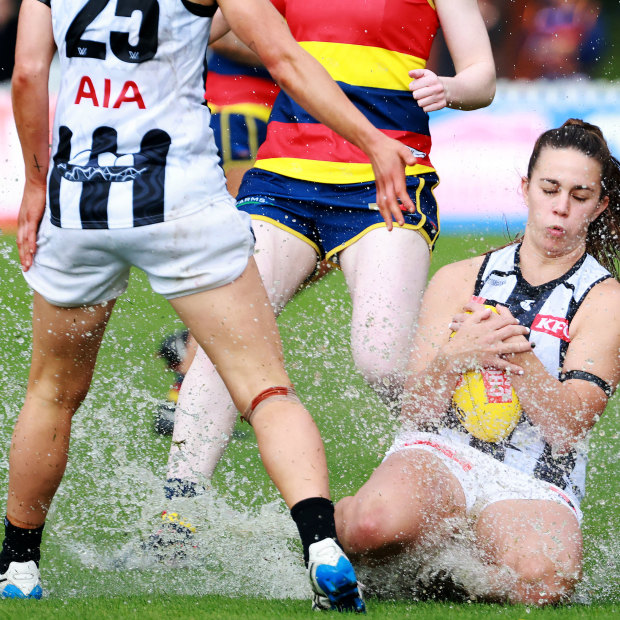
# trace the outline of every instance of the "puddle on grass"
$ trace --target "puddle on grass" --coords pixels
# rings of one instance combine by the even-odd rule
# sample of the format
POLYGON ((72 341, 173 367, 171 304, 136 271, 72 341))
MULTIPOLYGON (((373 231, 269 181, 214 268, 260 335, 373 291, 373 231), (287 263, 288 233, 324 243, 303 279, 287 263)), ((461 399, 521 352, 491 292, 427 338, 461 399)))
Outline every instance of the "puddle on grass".
MULTIPOLYGON (((297 533, 295 525, 279 503, 266 504, 255 514, 234 509, 223 499, 208 493, 200 497, 176 501, 172 508, 197 527, 190 546, 186 544, 168 549, 163 547, 161 553, 148 545, 149 536, 159 529, 159 518, 147 509, 135 525, 134 531, 123 544, 114 546, 80 544, 77 550, 69 540, 65 551, 75 550, 84 569, 107 573, 114 579, 122 578, 126 582, 121 588, 125 590, 129 581, 137 590, 147 587, 149 592, 195 595, 217 594, 229 596, 252 596, 278 599, 285 598, 309 598, 310 591, 300 551, 295 544, 297 533), (179 558, 175 552, 182 548, 183 557, 179 558)), ((163 494, 150 505, 165 505, 163 494)))
MULTIPOLYGON (((153 435, 150 419, 167 386, 160 384, 158 393, 143 383, 141 374, 151 372, 146 362, 137 365, 124 355, 134 349, 142 350, 143 361, 152 356, 155 344, 124 329, 111 329, 103 342, 114 362, 98 367, 90 394, 75 419, 71 457, 67 473, 54 502, 44 536, 42 574, 46 595, 55 598, 165 594, 248 596, 308 599, 310 594, 296 529, 281 501, 264 494, 239 475, 230 476, 252 500, 252 509, 242 509, 225 494, 211 493, 170 506, 162 490, 169 439, 153 435), (183 561, 170 564, 159 562, 142 544, 158 526, 161 509, 174 509, 197 527, 197 546, 183 561)), ((608 527, 586 528, 586 571, 573 600, 580 603, 620 601, 617 579, 620 562, 615 481, 617 477, 617 434, 595 448, 603 455, 596 458, 597 473, 592 469, 587 493, 593 493, 591 522, 609 517, 608 527), (598 505, 607 497, 609 506, 598 505)), ((343 318, 338 315, 329 326, 317 324, 311 334, 296 335, 292 324, 282 330, 294 348, 290 354, 293 382, 307 372, 311 359, 314 395, 305 399, 317 411, 341 411, 343 399, 348 405, 364 399, 364 390, 356 384, 349 357, 342 358, 343 318)), ((360 571, 360 579, 388 597, 421 597, 433 572, 452 569, 471 591, 483 587, 480 562, 466 548, 456 546, 433 558, 407 558, 382 571, 360 571)), ((0 439, 8 449, 14 419, 23 399, 29 364, 30 315, 16 307, 27 304, 28 295, 9 293, 0 318, 13 329, 0 337, 0 380, 8 388, 2 402, 3 422, 0 439)), ((383 420, 351 416, 329 421, 333 430, 325 439, 328 456, 338 453, 342 445, 355 446, 357 456, 388 448, 391 437, 383 420)), ((340 458, 332 474, 332 484, 338 496, 355 490, 365 479, 355 458, 340 458)), ((8 455, 6 451, 0 465, 1 488, 6 489, 8 455)), ((612 419, 603 426, 612 430, 617 423, 620 406, 616 397, 612 419)), ((130 303, 117 309, 119 313, 131 314, 130 303)))

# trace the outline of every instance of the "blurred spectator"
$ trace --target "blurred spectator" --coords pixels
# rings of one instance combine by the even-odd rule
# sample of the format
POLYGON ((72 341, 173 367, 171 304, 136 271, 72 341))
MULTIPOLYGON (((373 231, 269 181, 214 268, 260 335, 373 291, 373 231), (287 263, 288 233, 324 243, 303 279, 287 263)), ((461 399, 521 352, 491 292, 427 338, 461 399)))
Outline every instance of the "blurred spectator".
POLYGON ((20 0, 0 0, 0 82, 5 81, 10 79, 12 74, 14 62, 17 27, 17 17, 20 0))
POLYGON ((524 37, 517 59, 514 77, 526 79, 546 78, 550 79, 591 75, 594 64, 600 58, 605 42, 605 34, 600 16, 601 8, 597 0, 539 0, 526 6, 523 15, 524 37))
MULTIPOLYGON (((517 54, 523 37, 522 32, 521 18, 527 0, 478 0, 478 4, 488 32, 495 60, 497 76, 501 78, 514 78, 514 72, 517 54)), ((454 71, 449 52, 444 42, 443 33, 439 30, 428 64, 428 68, 442 75, 453 75, 454 71)))
MULTIPOLYGON (((501 78, 518 79, 556 78, 582 76, 591 76, 605 49, 607 38, 601 13, 601 3, 597 0, 477 0, 487 28, 496 64, 497 76, 501 78)), ((427 66, 439 74, 454 74, 449 54, 440 30, 427 66)))

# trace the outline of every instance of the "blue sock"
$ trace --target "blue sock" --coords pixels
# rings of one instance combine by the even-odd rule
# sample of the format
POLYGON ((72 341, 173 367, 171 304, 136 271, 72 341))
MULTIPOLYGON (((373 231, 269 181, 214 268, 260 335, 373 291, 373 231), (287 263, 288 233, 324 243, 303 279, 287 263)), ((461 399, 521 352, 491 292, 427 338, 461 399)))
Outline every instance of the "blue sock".
POLYGON ((184 497, 188 498, 195 497, 204 493, 205 489, 203 486, 196 482, 184 480, 177 478, 168 478, 164 487, 164 491, 167 499, 172 499, 176 497, 184 497))

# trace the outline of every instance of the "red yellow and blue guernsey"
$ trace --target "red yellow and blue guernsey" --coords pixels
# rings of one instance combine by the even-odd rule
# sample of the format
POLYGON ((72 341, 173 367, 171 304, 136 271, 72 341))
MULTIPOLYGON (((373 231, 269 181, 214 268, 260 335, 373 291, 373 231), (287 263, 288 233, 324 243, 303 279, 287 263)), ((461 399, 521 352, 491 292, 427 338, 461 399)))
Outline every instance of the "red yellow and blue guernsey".
POLYGON ((224 168, 237 164, 247 164, 255 159, 259 146, 266 137, 268 119, 279 89, 267 71, 261 66, 253 66, 241 63, 214 52, 208 62, 205 98, 211 111, 211 126, 224 168))
MULTIPOLYGON (((429 156, 431 145, 428 116, 416 103, 409 90, 409 70, 425 67, 439 23, 433 0, 366 0, 354 3, 350 0, 271 0, 286 20, 293 35, 300 45, 322 64, 351 100, 377 128, 415 150, 418 164, 407 168, 407 174, 415 175, 434 171, 429 156)), ((318 122, 282 91, 274 105, 265 141, 259 149, 256 168, 298 179, 321 183, 346 184, 373 181, 374 177, 369 160, 361 150, 318 122)))
MULTIPOLYGON (((439 22, 432 0, 314 0, 271 0, 287 21, 296 40, 323 65, 353 103, 377 128, 411 148, 417 159, 416 165, 407 168, 407 190, 416 207, 414 212, 403 211, 404 228, 418 231, 432 248, 439 234, 438 203, 432 193, 439 180, 429 158, 431 144, 428 116, 416 103, 409 89, 409 70, 425 67, 439 22)), ((377 207, 373 169, 362 151, 317 121, 282 91, 276 99, 268 125, 266 140, 259 149, 255 166, 246 172, 237 196, 239 209, 249 212, 253 220, 266 221, 298 237, 313 247, 319 258, 336 259, 340 252, 372 230, 387 226, 377 207)))
POLYGON ((211 109, 219 110, 220 108, 233 106, 252 105, 257 106, 257 112, 263 117, 265 109, 267 113, 266 121, 280 88, 274 82, 268 71, 261 66, 253 66, 242 63, 214 52, 209 58, 205 97, 211 109))

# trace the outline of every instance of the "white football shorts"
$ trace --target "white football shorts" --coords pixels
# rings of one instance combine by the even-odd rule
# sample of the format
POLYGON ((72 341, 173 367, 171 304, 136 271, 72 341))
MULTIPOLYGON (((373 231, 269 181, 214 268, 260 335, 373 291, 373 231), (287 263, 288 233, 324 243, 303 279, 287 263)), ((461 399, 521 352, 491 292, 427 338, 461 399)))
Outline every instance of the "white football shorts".
POLYGON ((237 279, 244 271, 254 248, 254 238, 249 215, 236 209, 235 200, 231 198, 209 204, 192 214, 168 221, 133 228, 111 229, 64 229, 52 225, 47 214, 43 218, 37 238, 37 249, 32 266, 24 275, 29 285, 53 305, 68 307, 99 304, 116 298, 126 290, 131 266, 135 266, 145 272, 154 291, 169 299, 220 287, 237 279))
POLYGON ((434 433, 407 431, 398 434, 386 455, 384 461, 392 454, 404 450, 423 450, 436 456, 458 480, 464 492, 468 516, 476 517, 487 507, 496 502, 506 500, 547 500, 556 502, 569 508, 580 524, 583 516, 579 503, 572 493, 507 465, 471 446, 443 437, 434 433))

